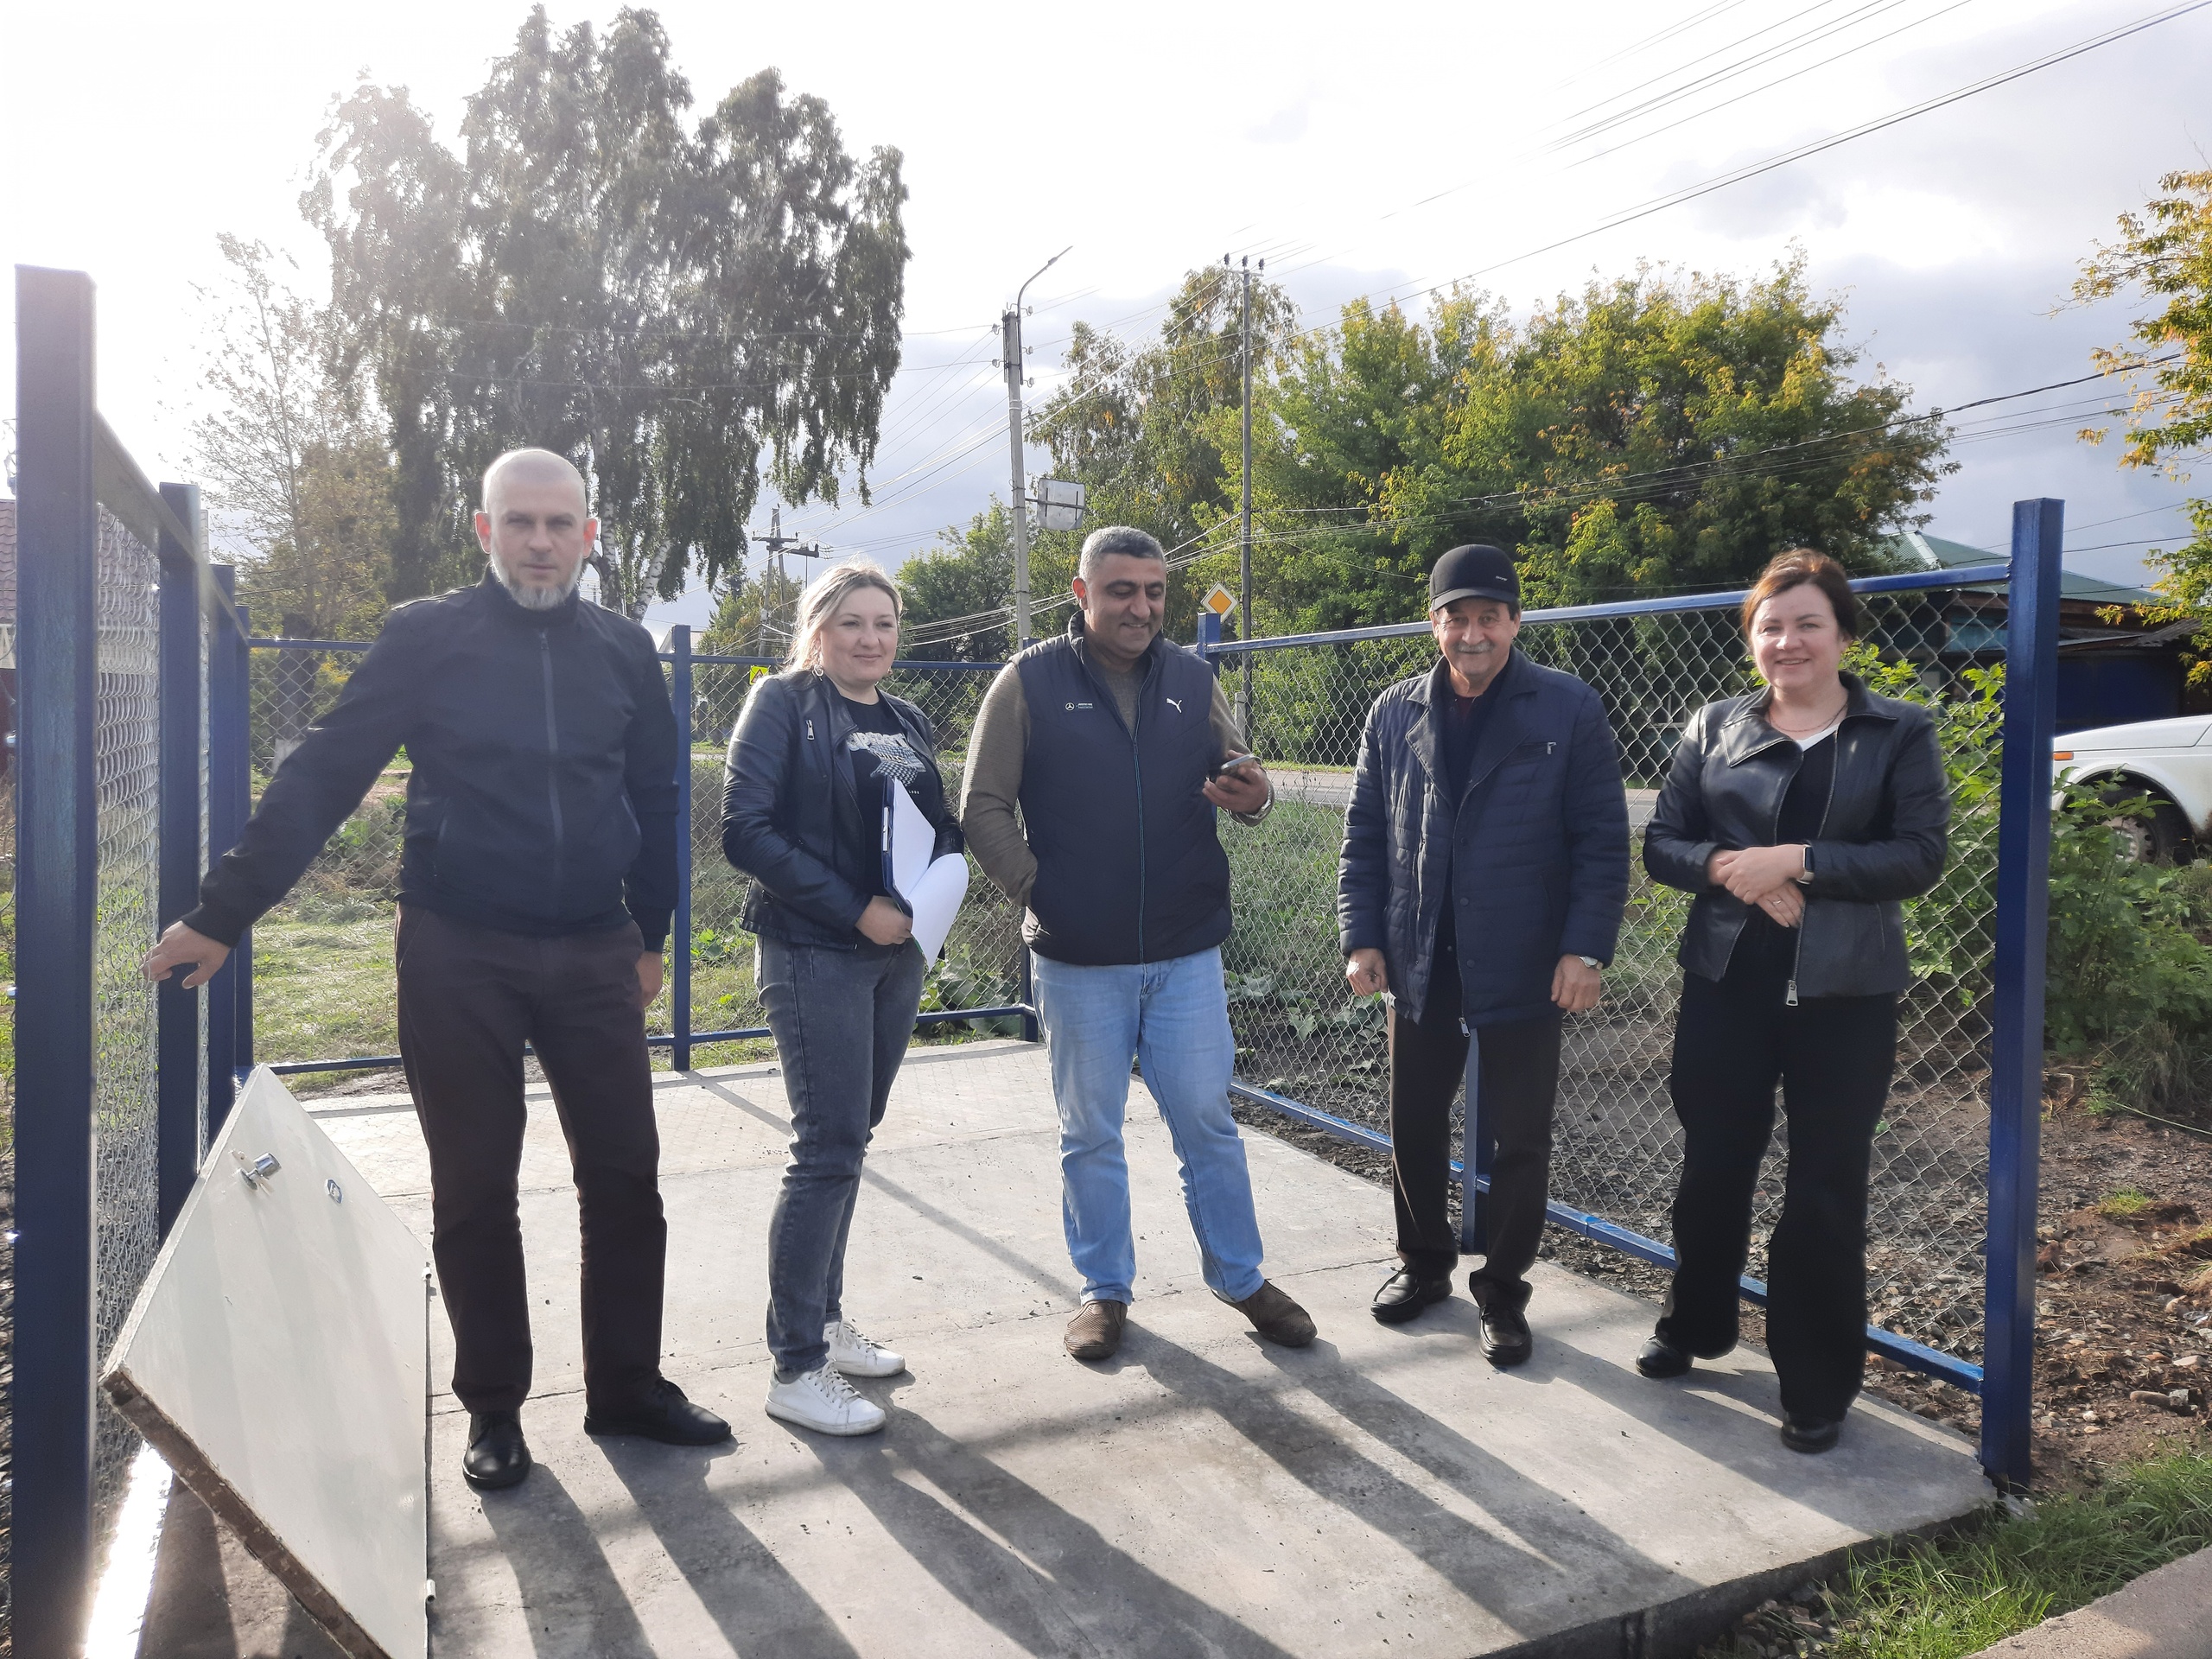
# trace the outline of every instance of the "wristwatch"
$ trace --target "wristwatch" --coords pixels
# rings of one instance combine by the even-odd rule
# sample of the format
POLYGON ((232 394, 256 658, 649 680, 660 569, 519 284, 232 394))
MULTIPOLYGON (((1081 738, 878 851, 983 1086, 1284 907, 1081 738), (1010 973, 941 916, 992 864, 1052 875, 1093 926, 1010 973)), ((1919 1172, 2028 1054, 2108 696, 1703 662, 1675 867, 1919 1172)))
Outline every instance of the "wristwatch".
POLYGON ((1802 869, 1794 879, 1799 885, 1808 885, 1814 878, 1814 855, 1811 843, 1802 843, 1802 869))
POLYGON ((1595 970, 1602 970, 1605 965, 1600 959, 1586 955, 1580 955, 1578 959, 1586 966, 1595 970))

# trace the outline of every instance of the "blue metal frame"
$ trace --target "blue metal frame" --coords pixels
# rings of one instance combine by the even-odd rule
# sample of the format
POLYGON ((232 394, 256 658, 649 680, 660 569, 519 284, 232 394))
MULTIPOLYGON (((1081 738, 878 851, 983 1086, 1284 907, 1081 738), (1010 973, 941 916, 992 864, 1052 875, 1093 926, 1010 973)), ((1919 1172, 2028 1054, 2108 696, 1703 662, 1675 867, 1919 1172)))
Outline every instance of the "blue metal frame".
MULTIPOLYGON (((245 824, 237 781, 248 776, 249 696, 244 621, 237 631, 219 627, 210 647, 208 696, 208 864, 210 868, 237 842, 245 824)), ((242 1073, 239 1039, 242 1020, 250 1020, 250 954, 236 950, 207 983, 207 1137, 212 1142, 232 1106, 242 1073)), ((212 567, 213 585, 235 615, 235 574, 230 566, 212 567)))
MULTIPOLYGON (((160 533, 159 709, 160 713, 160 829, 158 923, 164 929, 194 907, 203 867, 201 775, 206 707, 201 645, 206 628, 200 586, 204 554, 199 547, 180 543, 166 525, 160 533)), ((203 1147, 200 1029, 201 990, 181 988, 181 969, 157 988, 158 1211, 161 1232, 165 1236, 195 1180, 203 1147)), ((196 533, 200 521, 197 489, 164 483, 161 493, 184 526, 196 533)))
POLYGON ((2002 1486, 2024 1486, 2030 1478, 2037 1205, 2043 1071, 2050 810, 2063 503, 2044 498, 2014 504, 2002 738, 1990 1092, 1991 1119, 1984 1357, 1987 1375, 1981 1431, 1982 1465, 2002 1486))
POLYGON ((16 267, 17 435, 16 1189, 11 1587, 13 1641, 22 1654, 75 1654, 81 1642, 92 1573, 96 1253, 93 943, 97 904, 96 693, 99 645, 93 287, 82 273, 16 267))
MULTIPOLYGON (((1871 594, 2005 586, 2009 588, 1993 993, 1984 1365, 1978 1365, 1869 1325, 1869 1350, 1978 1395, 1982 1401, 1981 1463, 2000 1486, 2024 1485, 2031 1473, 2035 1221, 2038 1173, 2052 750, 2063 503, 2044 499, 2015 504, 2012 556, 2008 563, 1859 579, 1853 591, 1871 594)), ((1295 647, 1424 637, 1426 622, 1226 642, 1218 619, 1201 613, 1196 646, 1206 659, 1295 647)), ((1470 1045, 1466 1144, 1474 1149, 1475 1168, 1452 1166, 1462 1183, 1462 1248, 1478 1246, 1488 1179, 1489 1137, 1483 1132, 1476 1045, 1470 1045)), ((1522 622, 1571 622, 1738 608, 1746 594, 1737 592, 1527 611, 1522 622)), ((1368 1150, 1390 1151, 1390 1137, 1241 1081, 1231 1094, 1368 1150)), ((1553 1201, 1549 1220, 1646 1262, 1672 1268, 1675 1254, 1665 1244, 1553 1201)), ((1764 1306, 1767 1287, 1746 1276, 1739 1281, 1745 1300, 1764 1306)))
POLYGON ((690 1071, 691 1064, 692 967, 690 944, 693 935, 693 685, 690 626, 679 624, 670 628, 671 697, 678 734, 677 888, 672 929, 678 947, 673 953, 671 996, 671 1067, 678 1072, 690 1071))

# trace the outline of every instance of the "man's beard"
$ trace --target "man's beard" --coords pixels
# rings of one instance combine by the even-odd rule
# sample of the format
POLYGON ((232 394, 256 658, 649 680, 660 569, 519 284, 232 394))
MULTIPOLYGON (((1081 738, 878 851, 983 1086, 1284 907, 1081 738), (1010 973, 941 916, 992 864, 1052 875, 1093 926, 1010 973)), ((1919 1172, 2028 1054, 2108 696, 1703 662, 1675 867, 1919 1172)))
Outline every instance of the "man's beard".
POLYGON ((494 574, 520 607, 533 612, 554 609, 564 603, 578 588, 585 563, 581 560, 566 582, 557 587, 527 585, 516 582, 500 561, 493 557, 490 562, 494 574))

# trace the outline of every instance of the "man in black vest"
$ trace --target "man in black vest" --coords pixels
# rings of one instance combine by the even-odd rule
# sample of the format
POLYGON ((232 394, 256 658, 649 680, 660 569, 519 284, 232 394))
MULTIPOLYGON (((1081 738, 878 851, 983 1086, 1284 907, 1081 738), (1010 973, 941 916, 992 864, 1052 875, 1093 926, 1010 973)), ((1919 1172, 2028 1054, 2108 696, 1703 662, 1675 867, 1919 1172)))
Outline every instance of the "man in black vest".
POLYGON ((1065 1230, 1085 1298, 1065 1338, 1075 1357, 1102 1361, 1118 1350, 1135 1272, 1122 1123, 1133 1058, 1173 1135, 1205 1283, 1246 1315, 1263 1338, 1294 1348, 1311 1342, 1316 1331, 1306 1312, 1261 1274, 1262 1248, 1244 1154, 1227 1095, 1235 1061, 1219 947, 1230 931, 1229 867, 1215 830, 1216 807, 1256 823, 1272 805, 1272 785, 1248 754, 1211 669, 1192 653, 1160 639, 1167 571, 1160 543, 1141 530, 1112 526, 1087 538, 1072 590, 1080 607, 1065 635, 1027 648, 997 676, 981 708, 969 747, 961 817, 969 848, 992 880, 1027 909, 1023 933, 1033 954, 1037 1008, 1048 1040, 1062 1135, 1065 1230))

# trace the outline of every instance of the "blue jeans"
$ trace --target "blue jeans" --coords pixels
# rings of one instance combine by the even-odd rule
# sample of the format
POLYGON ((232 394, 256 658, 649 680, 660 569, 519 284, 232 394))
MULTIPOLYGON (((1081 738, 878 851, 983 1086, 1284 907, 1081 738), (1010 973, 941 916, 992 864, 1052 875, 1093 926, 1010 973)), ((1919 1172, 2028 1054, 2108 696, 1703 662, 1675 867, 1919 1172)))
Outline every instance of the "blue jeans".
POLYGON ((781 1062, 793 1122, 792 1153, 771 1223, 766 1338, 781 1381, 818 1369, 827 1359, 824 1325, 840 1319, 843 1261, 864 1155, 908 1045, 927 967, 917 944, 885 948, 864 941, 854 950, 798 944, 760 936, 757 984, 781 1062))
POLYGON ((1132 1061, 1136 1058, 1170 1131, 1180 1166, 1185 1203, 1199 1250, 1205 1282, 1220 1297, 1240 1301, 1261 1288, 1262 1252, 1244 1153, 1227 1096, 1235 1061, 1220 954, 1217 948, 1158 963, 1084 967, 1035 957, 1033 974, 1039 1019, 1046 1034, 1061 1132, 1065 1230, 1072 1262, 1084 1281, 1084 1299, 1131 1302, 1135 1265, 1122 1128, 1132 1061))

